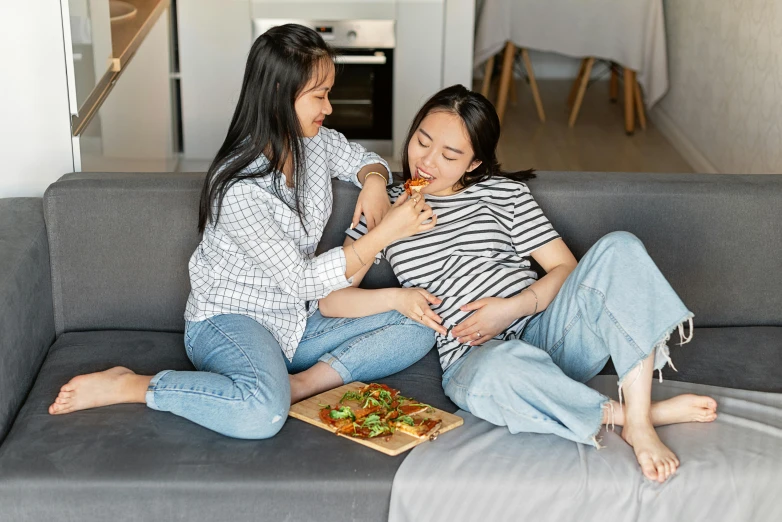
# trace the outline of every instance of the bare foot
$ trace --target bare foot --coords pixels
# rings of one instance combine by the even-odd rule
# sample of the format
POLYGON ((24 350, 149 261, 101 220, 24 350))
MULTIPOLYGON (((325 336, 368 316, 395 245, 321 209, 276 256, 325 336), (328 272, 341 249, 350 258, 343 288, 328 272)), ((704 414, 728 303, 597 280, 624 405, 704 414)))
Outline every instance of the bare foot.
POLYGON ((151 377, 141 376, 126 368, 118 366, 105 371, 82 375, 75 377, 63 386, 55 400, 50 406, 48 410, 51 415, 70 413, 81 410, 114 404, 134 402, 145 402, 144 396, 151 377))
MULTIPOLYGON (((701 422, 706 423, 714 421, 717 417, 717 403, 712 397, 689 394, 683 394, 672 398, 651 404, 651 419, 653 426, 660 426, 679 423, 694 422, 701 422)), ((611 401, 613 408, 613 416, 610 408, 606 408, 603 419, 605 424, 614 424, 620 426, 625 425, 625 418, 623 410, 616 401, 611 401)))
POLYGON ((621 436, 634 450, 638 462, 644 475, 651 480, 663 483, 676 471, 679 465, 679 461, 675 454, 666 446, 662 443, 652 425, 650 419, 631 421, 628 418, 622 431, 621 436))
POLYGON ((302 400, 322 392, 343 385, 342 379, 335 369, 323 362, 320 361, 305 371, 295 374, 289 375, 289 379, 291 390, 291 404, 294 404, 302 400))

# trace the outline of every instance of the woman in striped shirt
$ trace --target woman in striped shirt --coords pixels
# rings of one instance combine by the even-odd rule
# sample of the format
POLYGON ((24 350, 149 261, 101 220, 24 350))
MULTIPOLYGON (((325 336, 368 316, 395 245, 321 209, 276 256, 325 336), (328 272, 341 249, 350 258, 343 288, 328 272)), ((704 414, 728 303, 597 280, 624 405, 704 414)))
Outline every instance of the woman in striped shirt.
MULTIPOLYGON (((412 123, 403 154, 404 179, 427 179, 428 185, 422 190, 437 219, 434 228, 394 242, 380 253, 389 261, 403 287, 417 288, 422 297, 402 312, 438 329, 437 340, 446 394, 460 407, 495 424, 508 426, 511 432, 553 433, 577 442, 600 447, 597 435, 604 423, 623 425, 622 437, 633 447, 644 476, 663 483, 678 467, 679 459, 660 441, 653 426, 682 422, 709 422, 716 418, 716 402, 708 397, 686 395, 651 404, 652 373, 670 362, 667 340, 678 325, 680 336, 693 315, 677 296, 634 235, 616 231, 599 240, 578 263, 537 204, 524 181, 533 176, 531 171, 512 173, 502 172, 495 155, 500 129, 496 112, 486 98, 457 85, 439 92, 424 105, 412 123), (585 385, 611 358, 618 372, 620 401, 624 395, 624 407, 585 385), (547 272, 540 280, 530 264, 532 258, 547 272)), ((338 316, 384 311, 391 306, 374 291, 355 288, 367 270, 367 266, 354 277, 353 287, 335 292, 320 301, 323 314, 338 316)), ((363 221, 349 231, 346 246, 368 232, 363 221)), ((405 191, 400 187, 391 187, 388 194, 394 201, 405 191)))

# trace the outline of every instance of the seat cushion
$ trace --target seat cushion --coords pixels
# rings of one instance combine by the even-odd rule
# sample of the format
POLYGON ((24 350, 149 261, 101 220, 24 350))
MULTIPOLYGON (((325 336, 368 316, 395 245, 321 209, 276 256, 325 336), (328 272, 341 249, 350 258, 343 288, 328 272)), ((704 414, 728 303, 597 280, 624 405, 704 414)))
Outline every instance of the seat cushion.
MULTIPOLYGON (((782 392, 782 380, 780 376, 782 365, 782 327, 725 327, 721 328, 696 328, 691 342, 678 347, 679 338, 678 333, 674 333, 669 343, 673 363, 678 371, 667 368, 663 369, 664 379, 731 388, 768 392, 782 392)), ((609 363, 601 373, 615 373, 613 366, 609 363)))
MULTIPOLYGON (((146 520, 337 520, 387 520, 392 478, 405 456, 390 457, 292 418, 271 440, 247 441, 227 438, 169 413, 154 411, 141 404, 118 405, 51 417, 46 411, 61 386, 75 375, 122 365, 142 374, 153 374, 164 369, 193 370, 184 352, 182 334, 125 331, 71 332, 59 337, 43 364, 39 377, 0 451, 0 503, 3 522, 27 520, 133 521, 146 520)), ((441 374, 435 352, 407 370, 382 381, 423 401, 450 412, 457 410, 441 391, 441 374)))

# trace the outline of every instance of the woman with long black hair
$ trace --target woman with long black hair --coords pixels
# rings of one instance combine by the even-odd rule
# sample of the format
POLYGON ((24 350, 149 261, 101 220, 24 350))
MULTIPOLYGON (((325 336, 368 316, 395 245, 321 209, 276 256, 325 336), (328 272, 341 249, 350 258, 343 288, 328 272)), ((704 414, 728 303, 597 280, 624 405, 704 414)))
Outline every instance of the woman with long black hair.
POLYGON ((399 199, 392 209, 385 188, 390 179, 389 168, 380 157, 346 140, 342 134, 322 127, 323 120, 332 111, 327 97, 334 81, 334 53, 315 31, 293 23, 271 29, 255 41, 248 59, 240 98, 225 140, 207 174, 200 201, 199 229, 204 235, 189 263, 191 290, 186 309, 185 349, 197 372, 167 371, 144 377, 122 367, 76 377, 63 387, 48 412, 59 414, 116 403, 139 402, 158 410, 169 411, 220 433, 236 438, 259 439, 274 436, 284 424, 290 403, 354 380, 370 381, 400 371, 425 355, 434 344, 434 329, 443 329, 434 320, 410 320, 408 310, 438 301, 428 293, 414 289, 396 289, 392 311, 349 319, 325 319, 318 310, 318 300, 331 292, 351 285, 353 276, 392 241, 432 228, 431 210, 420 197, 399 199), (332 210, 332 177, 362 186, 353 221, 363 215, 369 230, 365 237, 348 246, 313 255, 332 210))

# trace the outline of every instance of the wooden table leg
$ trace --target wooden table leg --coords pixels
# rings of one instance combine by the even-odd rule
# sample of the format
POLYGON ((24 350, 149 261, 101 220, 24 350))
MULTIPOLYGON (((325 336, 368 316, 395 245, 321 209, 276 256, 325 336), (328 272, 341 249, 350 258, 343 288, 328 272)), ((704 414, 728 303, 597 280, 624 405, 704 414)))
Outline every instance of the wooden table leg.
POLYGON ((485 67, 484 76, 481 91, 481 93, 483 96, 488 98, 489 94, 491 80, 493 72, 495 57, 491 56, 487 61, 485 67))
POLYGON ((591 74, 591 72, 595 59, 594 57, 589 57, 585 65, 577 95, 569 120, 569 126, 570 128, 574 127, 583 99, 591 74))
POLYGON ((616 103, 618 99, 619 88, 618 83, 618 77, 617 64, 611 61, 610 93, 609 99, 611 103, 616 103))
POLYGON ((646 121, 645 111, 640 87, 637 81, 637 75, 633 75, 635 76, 634 89, 634 93, 635 105, 637 110, 640 127, 644 130, 647 128, 646 121))
POLYGON ((576 96, 580 85, 583 74, 588 58, 584 58, 581 62, 578 74, 572 85, 571 90, 568 97, 567 104, 568 107, 572 108, 576 96))
POLYGON ((498 116, 501 124, 503 119, 507 103, 508 94, 513 75, 513 64, 515 56, 515 46, 510 40, 506 44, 503 60, 503 64, 501 73, 498 100, 496 107, 498 116))
POLYGON ((545 122, 546 118, 538 88, 532 65, 527 49, 522 49, 522 56, 528 76, 538 115, 541 122, 545 122))
POLYGON ((634 103, 635 95, 634 91, 635 79, 635 71, 634 71, 626 67, 624 69, 624 105, 625 125, 626 135, 633 135, 635 128, 635 123, 634 114, 635 110, 634 103))

